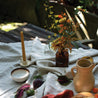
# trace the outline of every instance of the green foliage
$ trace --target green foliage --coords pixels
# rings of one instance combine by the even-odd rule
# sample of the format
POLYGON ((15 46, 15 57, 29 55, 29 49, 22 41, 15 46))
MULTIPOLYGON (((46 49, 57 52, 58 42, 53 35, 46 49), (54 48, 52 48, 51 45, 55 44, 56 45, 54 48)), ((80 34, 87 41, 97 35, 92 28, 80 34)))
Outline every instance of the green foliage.
POLYGON ((34 79, 40 79, 38 78, 42 79, 42 76, 41 75, 37 75, 32 78, 34 79))

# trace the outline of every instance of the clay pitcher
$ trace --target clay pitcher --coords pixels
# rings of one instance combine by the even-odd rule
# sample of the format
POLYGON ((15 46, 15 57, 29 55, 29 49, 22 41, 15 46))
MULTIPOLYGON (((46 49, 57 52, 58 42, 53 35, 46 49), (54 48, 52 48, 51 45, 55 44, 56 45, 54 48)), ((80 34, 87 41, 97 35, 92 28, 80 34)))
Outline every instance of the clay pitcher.
POLYGON ((81 92, 90 91, 93 89, 95 82, 95 81, 92 71, 95 65, 95 64, 91 62, 87 59, 79 59, 78 61, 77 59, 76 66, 77 67, 73 67, 71 70, 73 77, 73 79, 74 87, 77 92, 81 92), (73 71, 76 70, 76 73, 73 71))

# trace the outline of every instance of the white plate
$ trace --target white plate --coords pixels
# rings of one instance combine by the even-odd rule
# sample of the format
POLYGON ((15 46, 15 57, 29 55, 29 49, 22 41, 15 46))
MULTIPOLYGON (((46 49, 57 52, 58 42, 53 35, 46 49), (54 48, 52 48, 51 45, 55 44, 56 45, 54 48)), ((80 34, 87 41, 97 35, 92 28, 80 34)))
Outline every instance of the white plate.
POLYGON ((28 69, 24 68, 17 68, 13 70, 12 69, 11 75, 13 80, 17 82, 22 82, 26 81, 29 76, 30 73, 28 69))

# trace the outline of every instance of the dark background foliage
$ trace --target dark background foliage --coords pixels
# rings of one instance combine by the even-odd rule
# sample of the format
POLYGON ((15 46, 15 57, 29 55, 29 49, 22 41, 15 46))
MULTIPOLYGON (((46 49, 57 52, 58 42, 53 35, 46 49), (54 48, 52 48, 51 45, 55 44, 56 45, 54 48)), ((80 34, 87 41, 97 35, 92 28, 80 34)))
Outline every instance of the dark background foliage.
MULTIPOLYGON (((45 16, 45 13, 43 5, 46 0, 0 0, 0 22, 14 21, 25 22, 23 21, 28 22, 33 23, 33 24, 42 26, 43 23, 41 22, 44 22, 46 20, 44 16, 45 16)), ((83 8, 88 10, 93 13, 98 14, 98 0, 64 0, 65 6, 65 7, 68 6, 76 7, 77 6, 82 6, 83 8)), ((63 8, 58 4, 57 4, 53 3, 55 4, 51 4, 55 6, 55 9, 58 13, 59 12, 63 11, 63 8)), ((57 0, 59 1, 61 0, 57 0)))

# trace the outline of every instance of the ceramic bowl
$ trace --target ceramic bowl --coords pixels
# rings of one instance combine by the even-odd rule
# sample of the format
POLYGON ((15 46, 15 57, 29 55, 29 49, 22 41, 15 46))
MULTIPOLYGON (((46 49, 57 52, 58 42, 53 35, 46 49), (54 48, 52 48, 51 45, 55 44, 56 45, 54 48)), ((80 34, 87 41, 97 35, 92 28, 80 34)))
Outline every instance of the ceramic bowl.
POLYGON ((13 70, 12 69, 11 75, 12 79, 17 82, 23 82, 27 80, 29 76, 30 73, 28 69, 24 68, 17 68, 13 70))

